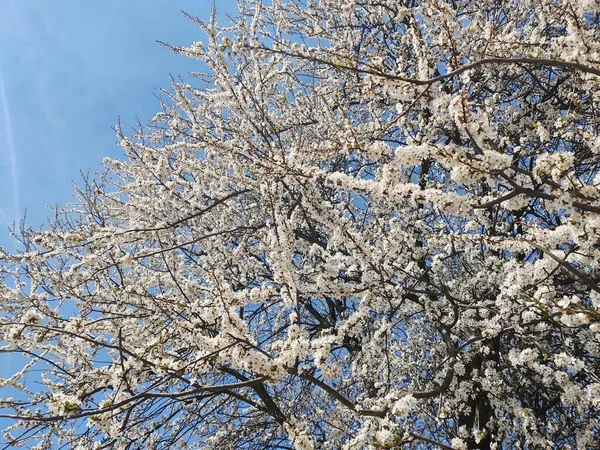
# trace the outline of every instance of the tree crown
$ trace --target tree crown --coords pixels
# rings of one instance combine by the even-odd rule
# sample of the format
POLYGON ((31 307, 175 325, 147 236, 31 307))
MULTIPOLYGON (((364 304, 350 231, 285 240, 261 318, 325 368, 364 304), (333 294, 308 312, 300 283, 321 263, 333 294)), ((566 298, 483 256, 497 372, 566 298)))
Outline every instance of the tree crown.
POLYGON ((4 434, 9 446, 24 444, 34 448, 119 449, 216 448, 264 449, 363 448, 521 449, 590 448, 600 440, 600 274, 600 158, 600 6, 597 1, 537 0, 272 1, 248 0, 240 3, 240 17, 227 29, 194 17, 207 41, 170 49, 200 60, 210 71, 195 74, 195 86, 177 80, 164 94, 161 112, 131 137, 117 131, 125 160, 105 160, 105 171, 77 188, 75 204, 57 211, 49 229, 22 228, 18 236, 25 250, 15 254, 2 253, 2 353, 21 355, 22 369, 0 383, 2 416, 14 421, 4 434))

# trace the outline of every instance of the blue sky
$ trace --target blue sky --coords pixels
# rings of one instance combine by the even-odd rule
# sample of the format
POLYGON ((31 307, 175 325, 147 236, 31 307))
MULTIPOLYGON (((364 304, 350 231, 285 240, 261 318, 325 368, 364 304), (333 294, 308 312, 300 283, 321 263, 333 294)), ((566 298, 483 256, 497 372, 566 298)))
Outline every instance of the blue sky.
MULTIPOLYGON (((112 129, 119 116, 126 129, 130 129, 138 116, 143 123, 160 109, 154 94, 157 87, 169 87, 169 74, 184 75, 191 70, 201 70, 198 62, 170 52, 155 42, 160 40, 181 46, 203 38, 199 29, 181 14, 181 9, 202 18, 209 18, 211 0, 104 0, 97 2, 78 0, 3 0, 0 10, 0 245, 8 250, 13 244, 6 227, 22 218, 26 208, 29 225, 41 225, 50 212, 46 205, 64 204, 71 199, 72 185, 80 182, 80 171, 96 170, 104 156, 121 157, 112 129)), ((220 21, 224 23, 227 15, 236 12, 235 0, 216 0, 220 21)))

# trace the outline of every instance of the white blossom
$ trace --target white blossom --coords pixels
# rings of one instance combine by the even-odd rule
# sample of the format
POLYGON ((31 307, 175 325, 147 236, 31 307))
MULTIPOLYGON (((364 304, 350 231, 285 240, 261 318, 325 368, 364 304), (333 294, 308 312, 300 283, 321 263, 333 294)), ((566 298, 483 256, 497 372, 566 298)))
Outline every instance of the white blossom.
POLYGON ((54 212, 45 229, 24 227, 16 232, 21 250, 0 252, 1 352, 8 374, 0 380, 0 408, 9 421, 4 437, 20 447, 224 449, 239 448, 355 449, 378 448, 587 448, 599 441, 600 275, 600 137, 598 133, 600 94, 600 29, 596 2, 559 0, 353 1, 250 0, 239 3, 239 18, 223 28, 215 20, 194 19, 203 35, 178 52, 200 61, 204 71, 161 92, 161 111, 131 136, 116 128, 123 157, 104 159, 105 170, 76 187, 74 202, 54 212))

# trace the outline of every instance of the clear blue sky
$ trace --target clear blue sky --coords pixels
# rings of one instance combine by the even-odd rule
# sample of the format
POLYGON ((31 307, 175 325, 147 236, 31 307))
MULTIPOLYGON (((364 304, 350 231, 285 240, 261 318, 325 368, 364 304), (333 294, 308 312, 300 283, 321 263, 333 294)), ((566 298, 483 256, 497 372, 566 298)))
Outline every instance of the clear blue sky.
MULTIPOLYGON (((104 0, 100 1, 74 0, 3 0, 0 9, 0 244, 8 250, 13 244, 6 227, 22 217, 25 208, 30 225, 42 224, 49 211, 46 205, 63 204, 71 199, 72 185, 80 181, 79 170, 97 169, 104 156, 120 157, 112 128, 119 117, 128 130, 138 116, 143 123, 160 109, 154 94, 157 87, 169 87, 169 74, 184 75, 191 70, 201 70, 198 62, 170 52, 155 42, 159 40, 180 45, 203 39, 200 30, 181 14, 181 10, 208 20, 211 0, 104 0)), ((225 23, 226 15, 236 12, 235 0, 216 0, 220 21, 225 23)))

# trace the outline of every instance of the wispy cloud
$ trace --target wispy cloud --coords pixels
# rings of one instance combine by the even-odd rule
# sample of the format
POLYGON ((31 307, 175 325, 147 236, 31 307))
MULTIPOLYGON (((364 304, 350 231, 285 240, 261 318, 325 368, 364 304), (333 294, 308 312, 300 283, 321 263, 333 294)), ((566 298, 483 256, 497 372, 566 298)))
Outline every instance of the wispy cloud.
POLYGON ((9 171, 12 196, 12 216, 14 220, 21 215, 19 195, 19 185, 18 174, 17 157, 14 142, 10 110, 1 67, 0 70, 0 109, 2 113, 2 122, 4 127, 5 141, 5 147, 9 171))

